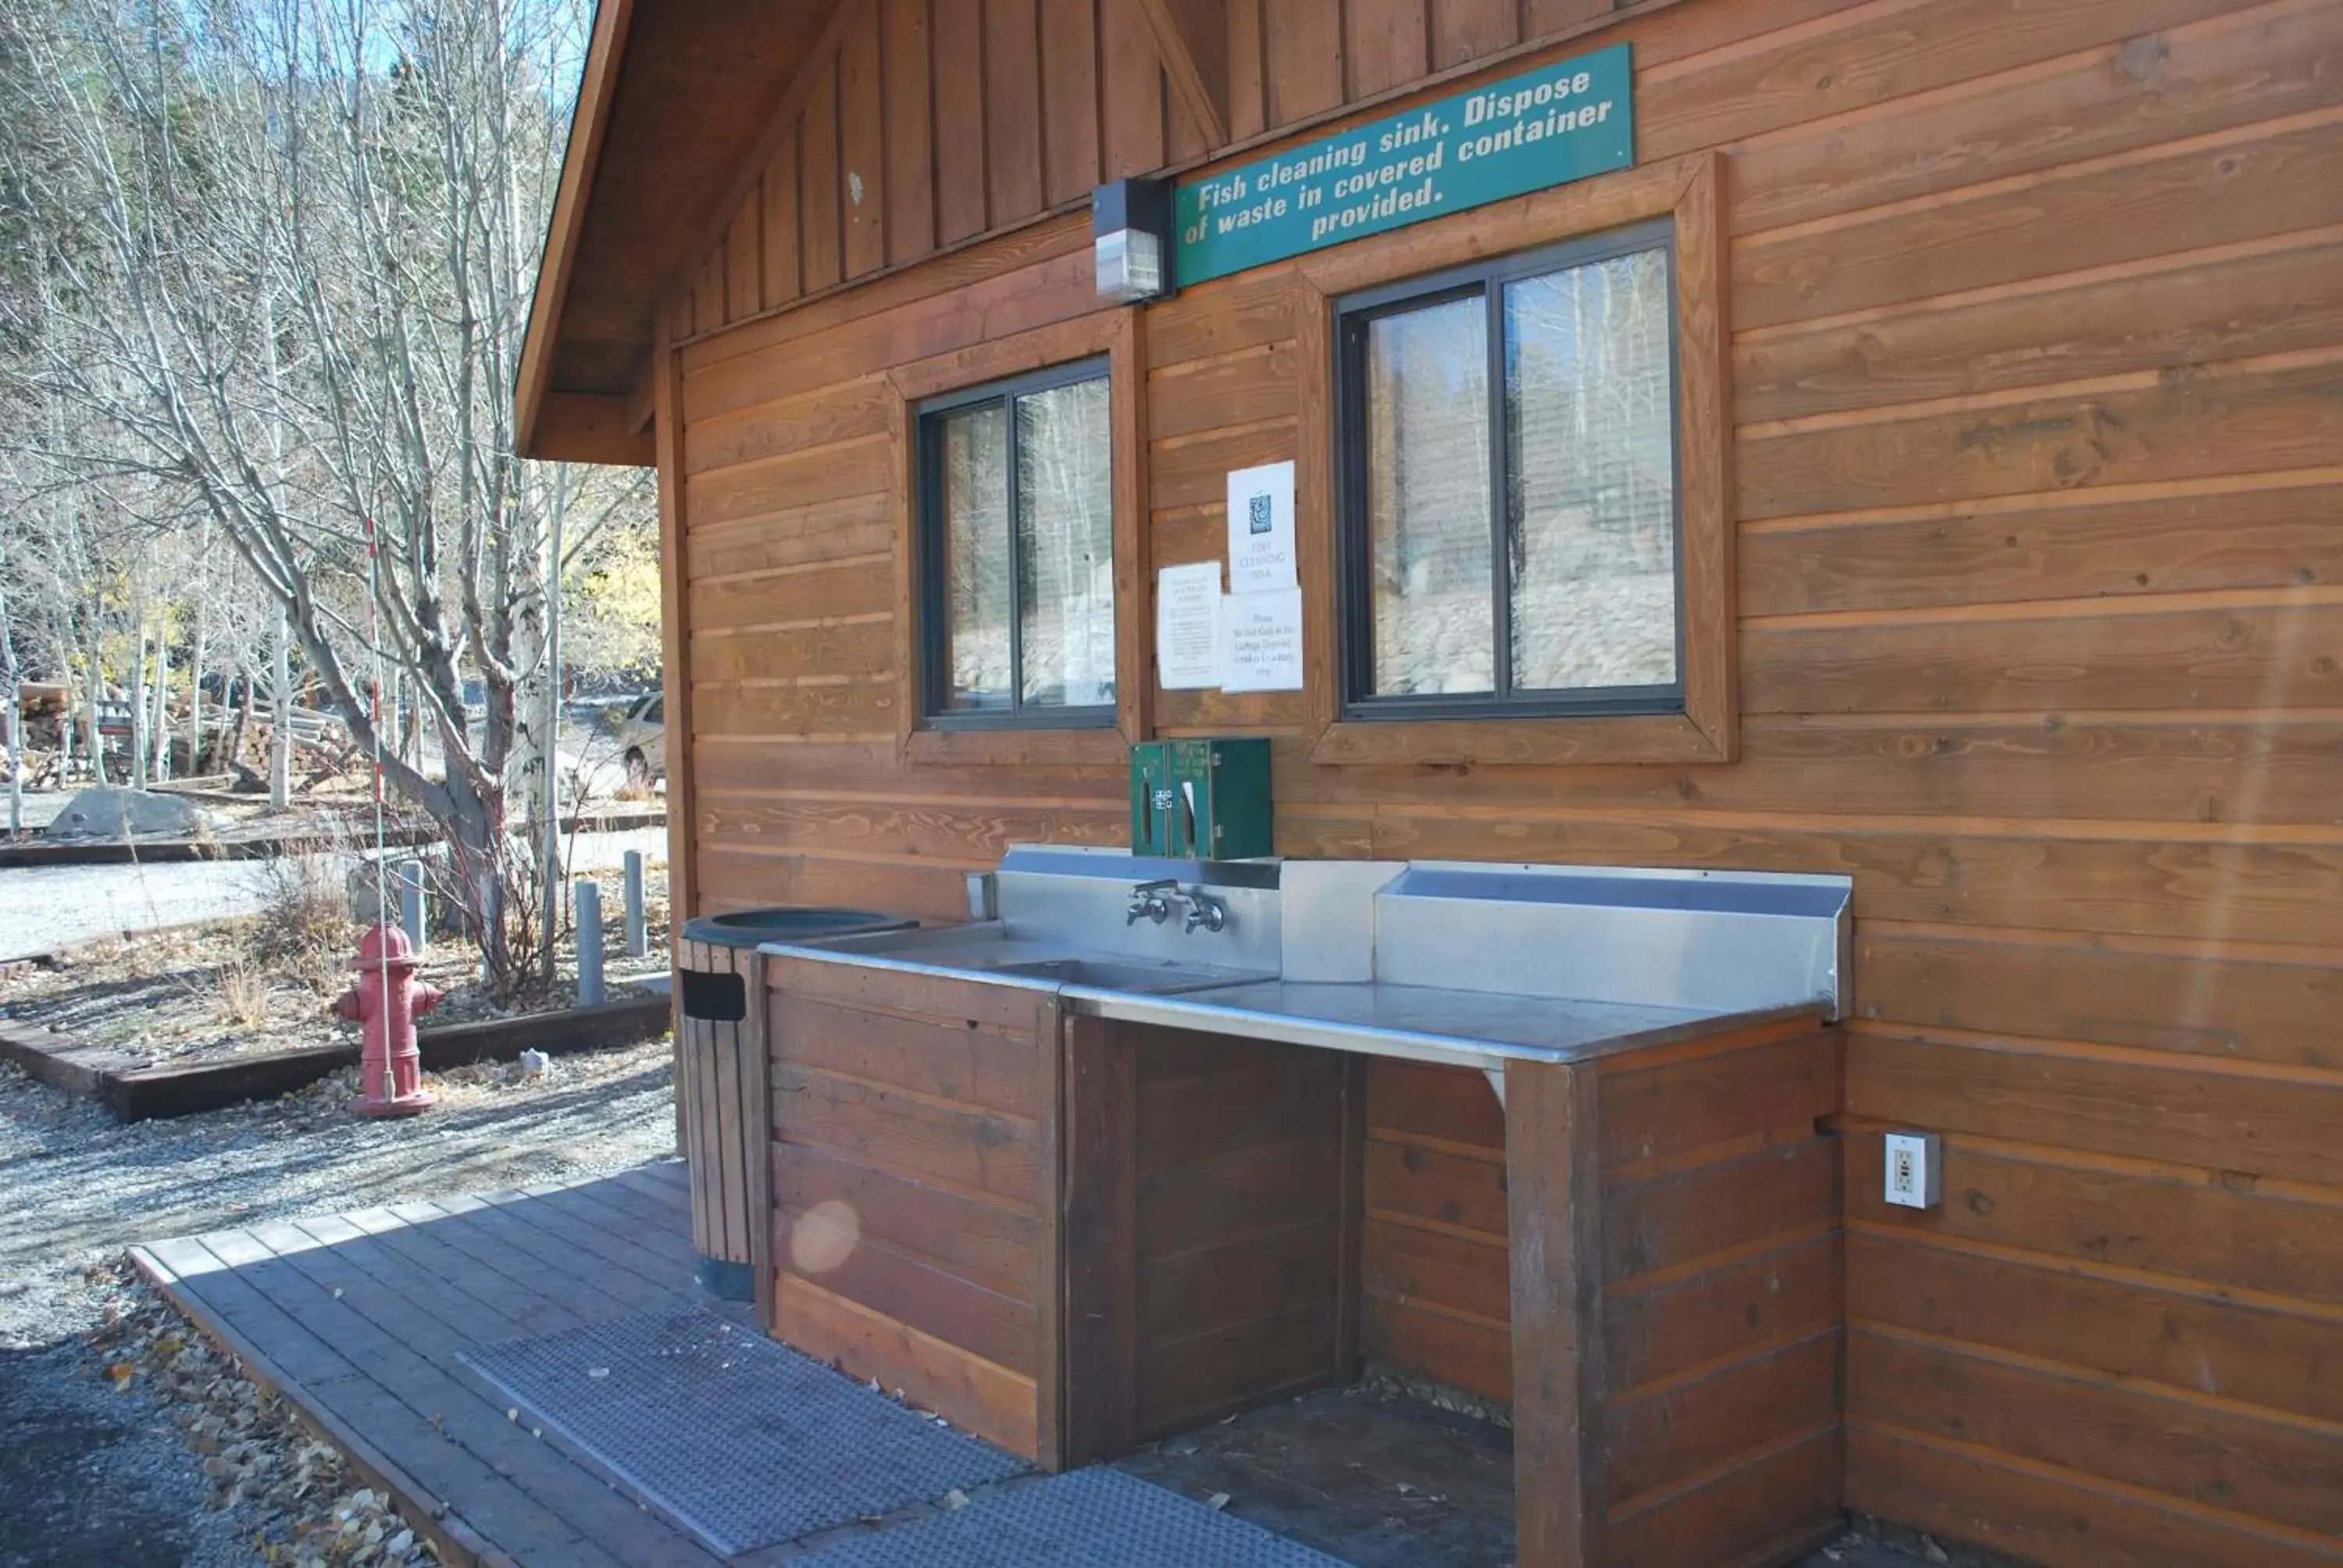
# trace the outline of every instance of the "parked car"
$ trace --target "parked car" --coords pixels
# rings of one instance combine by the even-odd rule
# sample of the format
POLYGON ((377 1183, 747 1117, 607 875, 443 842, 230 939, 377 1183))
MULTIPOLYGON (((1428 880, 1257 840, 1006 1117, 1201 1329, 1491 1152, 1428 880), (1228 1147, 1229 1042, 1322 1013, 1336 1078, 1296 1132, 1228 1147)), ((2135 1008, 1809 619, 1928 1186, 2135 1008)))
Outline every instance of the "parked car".
POLYGON ((666 775, 662 691, 652 691, 611 710, 609 723, 619 746, 628 788, 645 791, 666 775))

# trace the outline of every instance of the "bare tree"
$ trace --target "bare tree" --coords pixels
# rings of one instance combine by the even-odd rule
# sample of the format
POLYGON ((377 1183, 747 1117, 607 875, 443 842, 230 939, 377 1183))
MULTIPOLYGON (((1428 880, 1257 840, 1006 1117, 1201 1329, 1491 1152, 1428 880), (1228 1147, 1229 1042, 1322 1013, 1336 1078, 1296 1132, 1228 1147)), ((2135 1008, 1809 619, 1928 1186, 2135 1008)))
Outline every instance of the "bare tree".
POLYGON ((22 395, 74 410, 70 439, 45 457, 90 482, 136 477, 201 514, 284 614, 314 678, 402 796, 442 826, 455 862, 458 897, 492 975, 517 985, 543 971, 550 934, 538 923, 530 853, 514 830, 545 790, 556 685, 546 652, 548 593, 567 558, 590 548, 607 522, 648 504, 644 477, 523 462, 515 457, 509 396, 567 118, 557 85, 570 79, 588 9, 583 0, 224 0, 202 8, 62 0, 0 19, 8 113, 41 126, 27 153, 0 144, 18 200, 85 215, 76 228, 33 226, 34 286, 15 290, 1 322, 22 395), (396 675, 438 733, 441 769, 401 753, 380 707, 396 675), (485 719, 468 721, 467 682, 478 683, 485 719))

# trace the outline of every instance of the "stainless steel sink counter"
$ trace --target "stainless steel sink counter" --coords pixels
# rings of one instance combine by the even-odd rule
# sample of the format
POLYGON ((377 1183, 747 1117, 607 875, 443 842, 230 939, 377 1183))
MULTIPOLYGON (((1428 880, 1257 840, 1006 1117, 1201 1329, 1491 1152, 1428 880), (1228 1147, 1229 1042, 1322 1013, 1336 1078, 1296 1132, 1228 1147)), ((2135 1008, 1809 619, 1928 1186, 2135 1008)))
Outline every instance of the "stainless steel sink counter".
POLYGON ((1509 1060, 1576 1061, 1778 1019, 1845 1015, 1849 885, 1845 878, 1430 862, 1172 862, 1061 846, 1021 846, 972 889, 971 907, 992 916, 959 925, 765 947, 768 952, 1058 991, 1078 1014, 1272 1041, 1494 1070, 1509 1060))
POLYGON ((1737 1010, 1681 1009, 1564 999, 1531 998, 1377 982, 1319 983, 1267 980, 1168 994, 1139 995, 1069 984, 1062 992, 1074 1011, 1112 1020, 1488 1070, 1512 1060, 1559 1062, 1582 1060, 1725 1030, 1824 1011, 1820 1001, 1737 1010))

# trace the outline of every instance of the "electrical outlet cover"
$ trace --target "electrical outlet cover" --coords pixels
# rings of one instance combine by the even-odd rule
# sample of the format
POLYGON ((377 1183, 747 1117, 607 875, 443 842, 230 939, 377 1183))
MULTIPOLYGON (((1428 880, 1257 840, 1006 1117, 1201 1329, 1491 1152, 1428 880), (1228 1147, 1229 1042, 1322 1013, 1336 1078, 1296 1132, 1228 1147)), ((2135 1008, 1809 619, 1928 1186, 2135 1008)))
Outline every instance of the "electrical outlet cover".
POLYGON ((1889 1133, 1885 1136, 1885 1201, 1891 1205, 1924 1210, 1936 1208, 1941 1199, 1941 1156, 1939 1137, 1929 1133, 1889 1133))

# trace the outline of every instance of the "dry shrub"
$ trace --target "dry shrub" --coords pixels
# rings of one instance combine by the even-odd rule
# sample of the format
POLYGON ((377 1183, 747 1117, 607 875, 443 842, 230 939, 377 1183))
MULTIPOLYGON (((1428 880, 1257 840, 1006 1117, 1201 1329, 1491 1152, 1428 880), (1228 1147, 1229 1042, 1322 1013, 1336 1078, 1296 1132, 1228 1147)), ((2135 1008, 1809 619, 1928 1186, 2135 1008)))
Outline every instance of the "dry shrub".
POLYGON ((340 967, 355 950, 357 928, 349 916, 346 879, 347 857, 330 854, 276 857, 259 863, 263 904, 262 917, 251 926, 247 951, 255 962, 284 971, 321 991, 333 987, 340 967))

